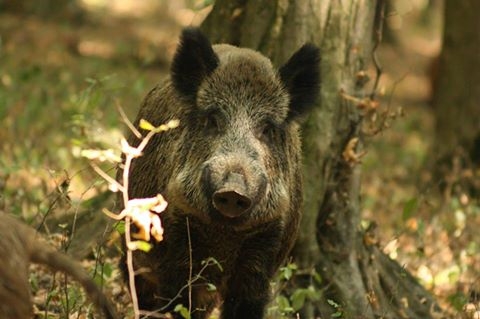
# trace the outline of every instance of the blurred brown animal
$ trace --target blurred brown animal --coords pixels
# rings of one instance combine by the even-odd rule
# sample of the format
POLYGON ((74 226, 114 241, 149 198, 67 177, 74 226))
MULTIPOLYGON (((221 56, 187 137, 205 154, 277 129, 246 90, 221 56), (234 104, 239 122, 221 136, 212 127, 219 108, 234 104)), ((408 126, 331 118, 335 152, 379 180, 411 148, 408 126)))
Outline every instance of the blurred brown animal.
POLYGON ((45 264, 55 270, 64 272, 71 276, 83 286, 92 302, 104 313, 105 317, 111 319, 118 318, 113 306, 84 270, 80 264, 64 254, 57 251, 49 245, 31 228, 6 213, 0 212, 0 254, 1 258, 0 263, 0 319, 27 319, 33 317, 30 289, 28 278, 29 263, 45 264))

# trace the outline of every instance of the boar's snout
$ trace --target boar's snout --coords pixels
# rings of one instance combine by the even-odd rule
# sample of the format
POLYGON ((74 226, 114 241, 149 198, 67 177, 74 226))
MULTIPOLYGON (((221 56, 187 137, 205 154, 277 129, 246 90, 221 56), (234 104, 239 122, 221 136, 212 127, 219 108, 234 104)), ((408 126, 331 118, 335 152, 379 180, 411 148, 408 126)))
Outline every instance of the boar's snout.
POLYGON ((235 173, 229 173, 222 187, 213 193, 212 200, 213 206, 223 215, 227 217, 234 218, 239 216, 248 210, 252 205, 252 199, 246 195, 247 191, 244 178, 241 174, 235 173))
POLYGON ((206 163, 203 169, 203 174, 202 178, 206 192, 206 198, 214 210, 223 216, 229 218, 236 218, 250 211, 260 200, 265 195, 266 187, 266 177, 255 169, 255 165, 241 165, 238 158, 224 157, 223 158, 215 157, 206 163))
POLYGON ((213 204, 216 209, 225 216, 231 218, 238 217, 250 208, 252 203, 251 199, 245 196, 234 191, 217 191, 213 197, 213 204))

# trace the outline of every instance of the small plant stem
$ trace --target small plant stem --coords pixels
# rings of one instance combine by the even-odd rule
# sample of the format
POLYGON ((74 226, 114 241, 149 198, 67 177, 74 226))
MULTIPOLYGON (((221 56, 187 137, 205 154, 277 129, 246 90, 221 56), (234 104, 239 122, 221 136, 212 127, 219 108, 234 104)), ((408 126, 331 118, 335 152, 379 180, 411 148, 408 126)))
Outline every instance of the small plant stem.
POLYGON ((123 110, 123 109, 119 104, 117 100, 116 103, 117 109, 122 119, 127 126, 136 137, 140 139, 142 136, 141 134, 130 121, 123 110))
MULTIPOLYGON (((136 137, 141 140, 137 147, 130 146, 127 141, 122 140, 122 151, 125 156, 124 166, 123 170, 121 183, 112 178, 96 165, 92 164, 93 169, 103 178, 117 189, 122 192, 122 198, 124 209, 120 214, 114 214, 105 209, 103 213, 116 220, 120 220, 124 219, 125 225, 125 244, 127 249, 126 254, 126 261, 128 272, 129 287, 134 314, 134 319, 140 319, 140 311, 138 303, 138 298, 136 290, 135 279, 136 274, 133 263, 133 250, 131 236, 131 228, 132 218, 129 214, 130 205, 129 190, 129 175, 131 166, 134 158, 141 156, 144 149, 155 134, 177 126, 179 122, 170 122, 166 125, 162 125, 156 128, 150 125, 152 129, 142 139, 142 135, 128 119, 122 109, 117 104, 120 115, 127 125, 136 137)), ((191 288, 189 285, 189 300, 191 305, 191 288)), ((192 270, 190 267, 190 276, 189 281, 192 281, 192 270)), ((190 266, 191 264, 191 247, 190 249, 190 266)), ((190 247, 190 232, 189 235, 189 243, 190 247)), ((188 218, 187 225, 189 232, 188 218)))
MULTIPOLYGON (((136 290, 135 281, 135 273, 133 265, 133 253, 131 249, 128 249, 131 241, 130 230, 131 217, 127 215, 125 218, 125 239, 127 250, 126 255, 128 272, 129 276, 129 285, 132 301, 134 313, 134 318, 139 319, 140 315, 136 290)), ((124 207, 127 207, 129 199, 128 192, 128 177, 131 164, 133 157, 127 154, 126 156, 125 165, 123 172, 123 188, 124 188, 122 193, 123 197, 124 207)))
MULTIPOLYGON (((127 215, 125 218, 125 240, 127 249, 126 256, 127 266, 129 277, 129 285, 132 301, 134 313, 134 319, 140 319, 140 314, 138 300, 135 283, 135 272, 133 264, 133 252, 130 248, 131 238, 130 232, 131 220, 130 216, 127 215)), ((125 160, 125 164, 122 177, 123 177, 123 191, 122 191, 124 207, 127 207, 129 200, 129 196, 128 192, 129 188, 129 175, 131 164, 133 160, 134 156, 130 154, 126 154, 125 160)), ((137 147, 139 154, 145 148, 149 141, 156 132, 154 131, 150 131, 137 147)))
POLYGON ((375 21, 376 26, 375 27, 375 34, 376 38, 372 52, 372 58, 376 72, 375 83, 374 83, 372 91, 370 95, 370 100, 375 100, 375 96, 377 92, 380 79, 383 71, 381 66, 378 60, 377 50, 380 45, 382 41, 383 29, 385 18, 385 12, 386 0, 380 0, 377 4, 376 14, 375 21))
POLYGON ((123 194, 125 193, 124 188, 121 184, 102 170, 99 166, 94 163, 92 163, 90 164, 97 174, 98 174, 104 179, 111 184, 118 188, 118 190, 122 192, 123 194))
POLYGON ((189 314, 191 314, 192 308, 192 284, 193 268, 191 238, 189 222, 189 218, 187 217, 186 216, 187 234, 188 239, 189 259, 189 278, 188 283, 189 281, 188 290, 188 297, 189 303, 188 307, 189 314))
POLYGON ((178 294, 171 299, 170 299, 168 303, 159 310, 163 311, 167 309, 172 305, 174 301, 181 297, 182 294, 185 289, 192 287, 195 283, 203 278, 202 276, 206 269, 210 266, 217 264, 217 263, 218 262, 207 259, 201 269, 200 269, 198 273, 193 276, 193 273, 191 280, 187 282, 187 284, 182 287, 177 293, 178 294))

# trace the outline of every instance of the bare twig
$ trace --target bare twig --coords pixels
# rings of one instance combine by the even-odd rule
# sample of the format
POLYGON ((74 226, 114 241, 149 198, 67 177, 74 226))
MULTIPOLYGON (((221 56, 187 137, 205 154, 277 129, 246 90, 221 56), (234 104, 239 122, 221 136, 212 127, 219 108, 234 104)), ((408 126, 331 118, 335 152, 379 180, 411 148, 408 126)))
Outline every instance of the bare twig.
POLYGON ((375 130, 372 135, 374 135, 381 131, 386 125, 387 120, 389 116, 392 105, 392 100, 395 92, 399 84, 408 76, 409 72, 406 72, 399 78, 393 83, 392 90, 389 97, 386 112, 385 110, 384 115, 380 120, 380 125, 376 132, 375 130))
POLYGON ((375 16, 375 41, 374 46, 372 50, 372 58, 376 71, 376 75, 375 80, 370 97, 371 100, 374 100, 382 73, 383 72, 377 56, 377 50, 381 42, 382 42, 383 28, 385 17, 385 6, 386 0, 378 0, 377 4, 375 16))
POLYGON ((102 170, 99 166, 92 162, 90 164, 97 174, 99 175, 109 183, 114 186, 121 192, 123 193, 125 190, 125 188, 117 181, 109 175, 102 170))
MULTIPOLYGON (((128 214, 125 217, 125 240, 127 249, 126 256, 127 268, 128 270, 129 284, 134 312, 134 318, 138 319, 140 315, 135 283, 135 273, 133 263, 133 251, 128 248, 131 244, 131 218, 128 214)), ((122 194, 124 207, 127 207, 129 199, 129 175, 131 164, 134 158, 140 154, 146 146, 151 138, 156 132, 151 130, 147 135, 137 147, 135 154, 129 153, 125 153, 125 161, 122 178, 123 188, 122 194)), ((125 123, 129 123, 128 119, 125 123)), ((134 132, 138 132, 135 128, 134 132)))
POLYGON ((192 277, 177 293, 172 299, 170 299, 168 303, 159 310, 161 311, 166 310, 169 306, 173 304, 173 302, 181 297, 182 293, 185 289, 189 289, 199 280, 203 278, 203 276, 202 275, 207 268, 214 265, 218 265, 218 263, 213 258, 209 258, 205 260, 204 259, 203 266, 195 276, 192 275, 192 277))
POLYGON ((137 130, 128 118, 123 110, 123 109, 119 104, 117 100, 116 102, 116 106, 119 113, 123 121, 135 136, 140 139, 142 137, 141 133, 137 130))
MULTIPOLYGON (((110 184, 112 190, 122 192, 123 211, 117 214, 111 212, 106 209, 103 210, 106 215, 116 220, 124 220, 125 226, 126 264, 127 264, 129 288, 131 296, 134 315, 134 319, 139 319, 142 312, 140 312, 135 282, 136 274, 133 263, 133 250, 138 249, 140 241, 132 241, 131 223, 133 223, 140 229, 138 233, 132 235, 148 243, 151 235, 158 241, 162 240, 163 229, 161 225, 160 218, 156 215, 165 209, 167 204, 159 193, 156 197, 141 199, 136 199, 130 200, 129 195, 129 175, 132 163, 135 158, 142 156, 145 148, 152 138, 156 133, 163 132, 178 126, 179 120, 172 120, 165 124, 156 127, 147 121, 142 119, 139 123, 139 127, 149 132, 144 137, 141 134, 128 119, 121 107, 117 104, 118 111, 123 120, 137 138, 141 139, 139 144, 135 147, 129 145, 125 139, 121 139, 122 152, 124 155, 124 162, 121 182, 119 182, 103 171, 97 164, 90 163, 94 170, 110 184), (143 207, 138 212, 138 206, 143 207)), ((194 281, 191 270, 189 281, 189 285, 194 281)), ((191 301, 191 290, 189 294, 191 301)))
MULTIPOLYGON (((189 278, 188 282, 191 283, 192 279, 193 269, 192 252, 191 237, 190 230, 189 219, 190 218, 186 217, 187 233, 188 242, 189 256, 189 278)), ((192 300, 192 286, 190 283, 188 286, 188 298, 189 302, 188 309, 190 314, 191 314, 192 300)))
MULTIPOLYGON (((136 148, 131 148, 131 152, 125 152, 125 161, 122 179, 124 192, 122 191, 124 207, 127 207, 129 200, 129 196, 128 192, 129 188, 129 175, 131 164, 134 158, 140 156, 150 140, 155 134, 162 130, 161 128, 149 131, 136 148)), ((129 274, 129 285, 134 311, 135 319, 138 319, 140 314, 139 310, 138 301, 135 284, 135 273, 133 265, 133 251, 128 247, 131 247, 131 217, 127 214, 125 217, 125 239, 127 250, 126 254, 128 274, 129 274)), ((128 144, 123 148, 128 147, 128 144)), ((124 144, 126 144, 125 140, 124 144)))
MULTIPOLYGON (((127 248, 126 256, 127 262, 127 266, 129 278, 129 285, 132 301, 134 312, 134 318, 137 319, 139 318, 139 309, 135 283, 135 274, 133 266, 133 251, 127 248)), ((123 183, 124 191, 122 192, 124 205, 125 208, 129 200, 128 191, 128 177, 131 164, 133 157, 127 154, 126 157, 125 164, 123 172, 123 183)), ((131 241, 130 228, 130 216, 125 216, 125 237, 126 245, 128 248, 131 241)))

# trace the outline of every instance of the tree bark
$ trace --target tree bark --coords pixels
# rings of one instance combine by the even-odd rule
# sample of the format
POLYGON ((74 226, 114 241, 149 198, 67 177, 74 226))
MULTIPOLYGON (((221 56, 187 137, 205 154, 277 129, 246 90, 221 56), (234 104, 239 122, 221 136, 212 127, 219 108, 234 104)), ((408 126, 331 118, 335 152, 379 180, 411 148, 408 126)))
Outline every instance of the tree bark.
MULTIPOLYGON (((447 181, 451 177, 468 188, 461 191, 472 190, 480 194, 480 174, 478 170, 480 166, 480 20, 478 16, 480 9, 480 1, 474 0, 465 0, 463 1, 445 1, 444 13, 445 20, 444 25, 443 47, 440 57, 437 78, 433 79, 434 86, 433 99, 432 103, 435 111, 436 120, 435 131, 435 141, 431 153, 434 158, 434 181, 447 181), (473 178, 467 179, 459 178, 463 169, 469 169, 474 174, 473 178)), ((443 184, 448 184, 451 180, 443 184)))
POLYGON ((304 147, 304 187, 305 205, 300 233, 294 252, 294 259, 303 273, 296 281, 302 287, 314 286, 324 293, 320 301, 306 303, 300 314, 300 318, 329 318, 335 314, 341 314, 343 318, 432 318, 432 309, 436 308, 434 300, 403 268, 383 254, 375 242, 363 240, 368 235, 360 227, 360 204, 359 199, 361 166, 356 163, 346 161, 342 154, 353 138, 358 138, 358 143, 351 150, 357 153, 361 152, 363 136, 361 127, 363 115, 356 102, 367 96, 357 76, 358 72, 365 70, 370 62, 373 48, 375 14, 380 6, 380 2, 368 0, 347 0, 323 1, 317 0, 235 1, 217 0, 212 11, 202 26, 213 42, 224 42, 256 49, 270 57, 275 64, 280 65, 305 42, 313 42, 321 48, 321 72, 322 84, 319 103, 303 127, 304 147), (313 272, 319 273, 322 279, 321 285, 313 279, 313 272))

